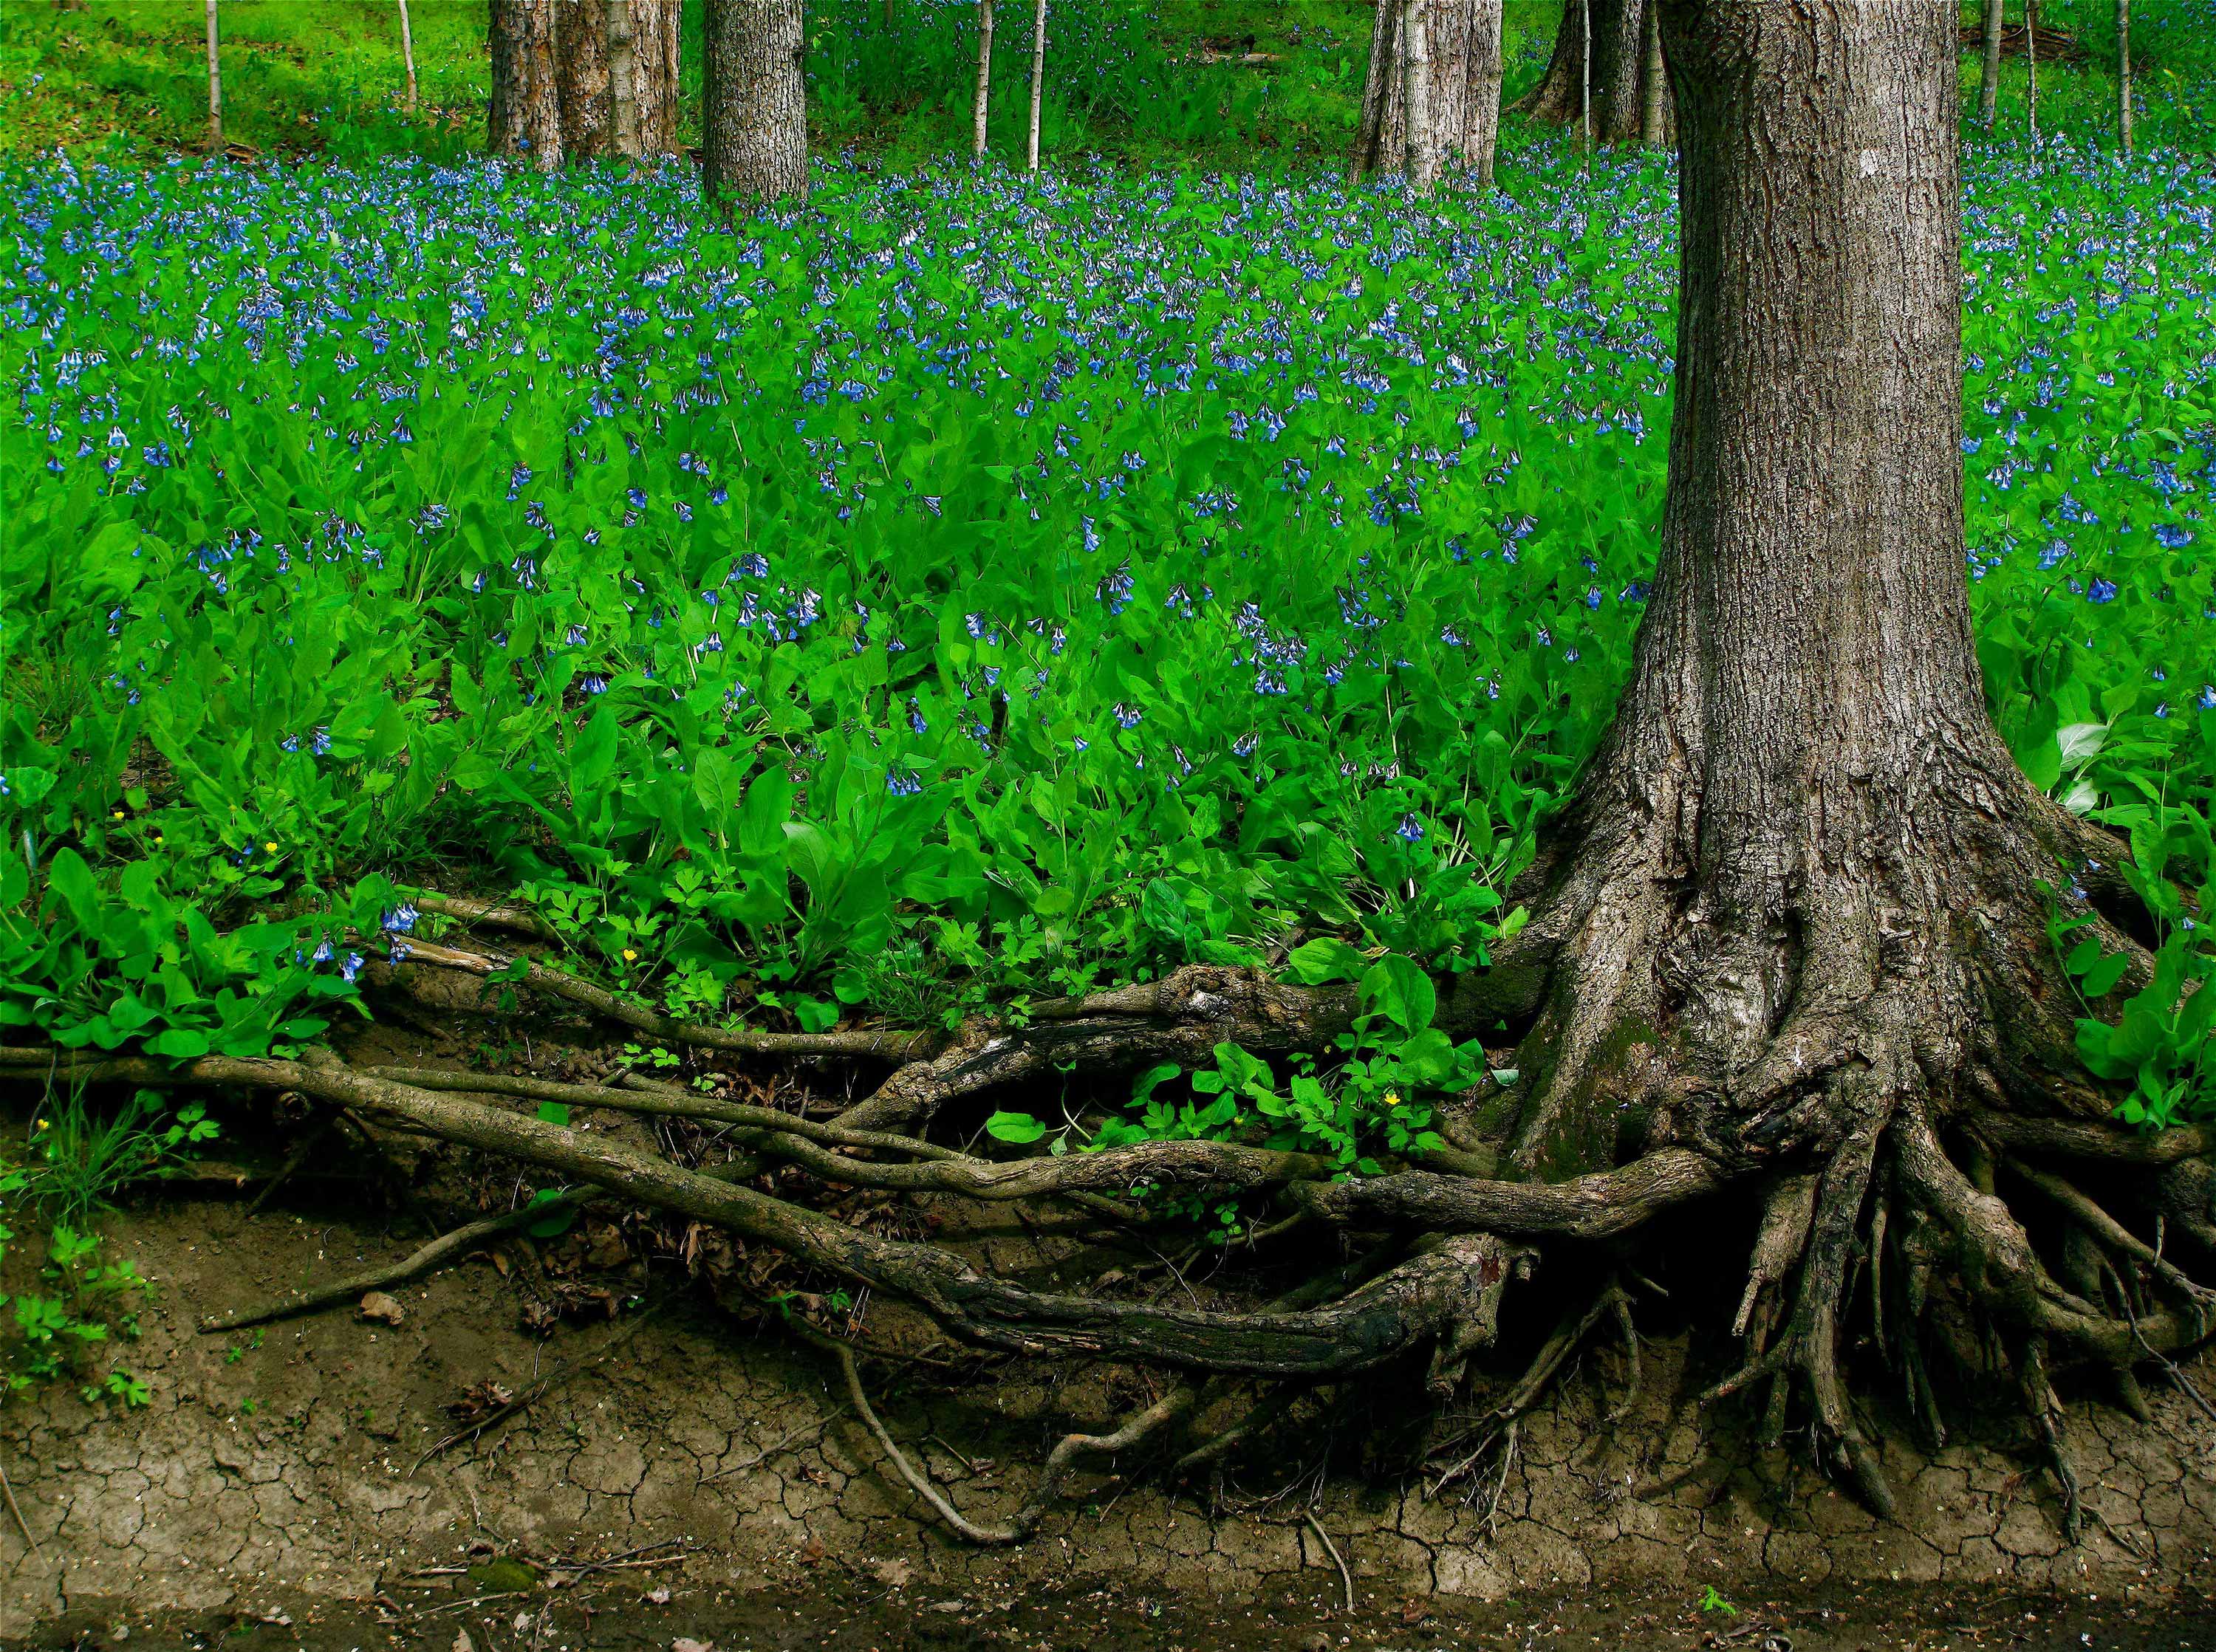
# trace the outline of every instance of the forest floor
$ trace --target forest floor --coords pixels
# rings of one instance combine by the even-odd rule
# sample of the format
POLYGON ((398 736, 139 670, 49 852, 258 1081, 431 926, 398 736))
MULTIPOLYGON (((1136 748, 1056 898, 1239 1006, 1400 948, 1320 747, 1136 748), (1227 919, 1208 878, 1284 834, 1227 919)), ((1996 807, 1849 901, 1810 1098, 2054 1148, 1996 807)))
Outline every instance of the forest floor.
MULTIPOLYGON (((376 1317, 345 1305, 255 1330, 201 1335, 198 1324, 392 1261, 502 1194, 469 1158, 388 1138, 384 1167, 360 1153, 314 1155, 255 1212, 248 1203, 287 1154, 286 1135, 232 1111, 218 1164, 107 1217, 109 1245, 155 1282, 126 1352, 150 1399, 126 1411, 52 1385, 0 1411, 0 1452, 23 1523, 0 1520, 0 1646, 551 1652, 567 1648, 927 1649, 1403 1652, 1443 1646, 1727 1648, 1766 1652, 1997 1646, 2216 1652, 2216 1428, 2168 1388, 2145 1427, 2079 1394, 2071 1446, 2091 1514, 2083 1542, 2065 1544, 2047 1477, 1978 1406, 1973 1376, 1949 1391, 1956 1438, 1930 1454, 1885 1431, 1906 1522, 1881 1525, 1792 1448, 1763 1452, 1685 1401, 1692 1348, 1658 1326, 1640 1404, 1621 1419, 1622 1360, 1597 1351, 1495 1468, 1441 1489, 1380 1446, 1416 1409, 1388 1373, 1274 1431, 1216 1483, 1177 1485, 1145 1461, 1080 1477, 1030 1545, 987 1551, 955 1544, 892 1482, 828 1366, 766 1318, 720 1305, 764 1293, 764 1268, 705 1232, 593 1217, 545 1241, 508 1240, 392 1292, 376 1317)), ((984 1520, 1028 1493, 1050 1439, 1129 1404, 1130 1377, 974 1367, 882 1305, 866 1304, 867 1383, 889 1426, 966 1514, 984 1520)), ((1000 1271, 1099 1269, 1100 1258, 1058 1251, 1017 1219, 963 1241, 1000 1271)), ((381 1025, 355 1059, 450 1059, 453 1041, 381 1025)), ((539 1027, 530 1054, 542 1065, 588 1059, 539 1027)))

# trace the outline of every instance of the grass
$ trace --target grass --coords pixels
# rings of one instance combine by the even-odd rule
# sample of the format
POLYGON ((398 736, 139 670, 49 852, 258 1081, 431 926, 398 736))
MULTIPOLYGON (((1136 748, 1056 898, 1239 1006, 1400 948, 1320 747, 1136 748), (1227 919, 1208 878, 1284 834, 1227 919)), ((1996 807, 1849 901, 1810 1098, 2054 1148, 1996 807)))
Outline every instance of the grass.
MULTIPOLYGON (((1350 148, 1363 81, 1372 9, 1359 0, 1090 0, 1052 14, 1044 146, 1051 155, 1099 154, 1138 165, 1282 166, 1337 162, 1350 148), (1271 60, 1255 64, 1197 61, 1203 42, 1248 40, 1271 60)), ((423 107, 412 117, 403 108, 397 9, 388 0, 222 0, 226 134, 272 155, 321 154, 347 161, 390 150, 450 157, 482 142, 486 73, 484 0, 414 0, 411 10, 423 107)), ((0 10, 0 150, 89 150, 140 156, 203 146, 206 99, 200 0, 84 0, 69 10, 29 3, 0 10)), ((811 8, 813 139, 820 151, 861 150, 898 168, 967 148, 975 25, 967 5, 897 0, 889 35, 877 0, 821 0, 811 8)), ((2205 150, 2216 76, 2216 25, 2203 0, 2144 14, 2134 34, 2144 144, 2205 150)), ((2102 0, 2049 1, 2044 21, 2078 32, 2088 58, 2041 71, 2042 124, 2082 135, 2107 132, 2114 119, 2113 10, 2102 0)), ((998 33, 992 147, 1006 157, 1021 152, 1030 17, 1021 3, 1006 4, 998 33)), ((1560 8, 1549 0, 1506 0, 1507 97, 1512 101, 1543 71, 1560 8)), ((2028 73, 2020 58, 2007 63, 2000 131, 2024 131, 2028 73)), ((687 140, 697 138, 699 3, 691 0, 687 19, 687 140)), ((1962 58, 1966 101, 1974 99, 1977 63, 1962 58)))

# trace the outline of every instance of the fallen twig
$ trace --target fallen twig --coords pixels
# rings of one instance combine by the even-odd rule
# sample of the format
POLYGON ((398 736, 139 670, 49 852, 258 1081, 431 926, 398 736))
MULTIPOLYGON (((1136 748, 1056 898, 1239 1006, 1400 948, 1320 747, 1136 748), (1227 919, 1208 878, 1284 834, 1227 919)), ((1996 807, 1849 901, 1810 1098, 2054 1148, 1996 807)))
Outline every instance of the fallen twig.
POLYGON ((1345 1588, 1346 1610, 1351 1615, 1357 1609, 1356 1595, 1351 1573, 1339 1550, 1311 1509, 1304 1512, 1304 1519, 1339 1569, 1345 1588))
POLYGON ((410 1477, 429 1462, 459 1444, 475 1441, 493 1428, 526 1409, 573 1377, 601 1362, 629 1342, 660 1311, 660 1304, 639 1312, 630 1323, 606 1341, 599 1349, 584 1359, 568 1362, 536 1381, 526 1390, 481 1419, 438 1441, 422 1454, 409 1471, 410 1477))
POLYGON ((598 1194, 595 1188, 570 1189, 553 1198, 466 1225, 432 1240, 397 1263, 300 1293, 279 1302, 228 1315, 203 1318, 199 1328, 202 1334, 226 1331, 282 1319, 360 1298, 366 1292, 410 1280, 445 1263, 458 1261, 486 1239, 574 1209, 598 1194))

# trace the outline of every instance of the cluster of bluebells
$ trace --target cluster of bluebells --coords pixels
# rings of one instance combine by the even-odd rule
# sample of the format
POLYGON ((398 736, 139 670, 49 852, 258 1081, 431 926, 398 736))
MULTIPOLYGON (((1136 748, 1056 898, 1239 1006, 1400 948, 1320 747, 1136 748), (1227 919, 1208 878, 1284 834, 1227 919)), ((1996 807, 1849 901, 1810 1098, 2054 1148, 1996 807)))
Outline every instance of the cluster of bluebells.
MULTIPOLYGON (((1652 587, 1674 359, 1676 226, 1671 192, 1605 169, 1594 187, 1536 169, 1488 203, 1408 204, 1325 180, 840 174, 808 212, 715 228, 686 170, 549 178, 395 162, 363 170, 35 169, 16 175, 15 267, 0 264, 0 310, 23 427, 47 459, 30 480, 36 506, 84 496, 114 553, 36 625, 100 660, 101 712, 124 738, 223 746, 277 697, 268 747, 324 763, 264 764, 258 743, 238 783, 314 852, 354 806, 360 730, 402 725, 405 751, 380 756, 393 796, 436 800, 449 783, 508 837, 550 832, 569 859, 665 857, 701 811, 739 795, 710 771, 788 775, 797 814, 831 820, 837 761, 866 761, 871 805, 933 822, 916 853, 1022 843, 1005 801, 1064 777, 1124 846, 1127 882, 1239 858, 1286 917, 1338 911, 1298 844, 1323 831, 1351 847, 1331 875, 1389 906, 1424 868, 1472 859, 1498 872, 1604 725, 1652 587), (560 783, 588 730, 610 728, 630 814, 596 814, 560 783), (251 650, 322 662, 273 689, 251 650)), ((2068 641, 2074 687, 2184 740, 2182 709, 2216 706, 2216 689, 2146 677, 2151 654, 2216 660, 2206 521, 2209 385, 2216 231, 2206 178, 2160 157, 2131 171, 2051 151, 2033 180, 2004 157, 1972 158, 1966 476, 1975 603, 2068 641), (2074 371, 2091 341, 2133 362, 2133 415, 2122 387, 2074 371)), ((389 914, 385 943, 403 956, 415 914, 389 914)), ((89 754, 77 785, 119 783, 89 754)))

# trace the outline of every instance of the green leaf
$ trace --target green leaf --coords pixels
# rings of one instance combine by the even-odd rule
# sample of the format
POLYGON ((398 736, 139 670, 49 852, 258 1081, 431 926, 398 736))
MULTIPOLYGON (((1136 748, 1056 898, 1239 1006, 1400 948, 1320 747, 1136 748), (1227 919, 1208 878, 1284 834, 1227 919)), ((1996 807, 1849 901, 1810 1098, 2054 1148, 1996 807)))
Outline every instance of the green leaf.
POLYGON ((2080 984, 2081 989, 2089 999, 2096 999, 2106 995, 2116 986, 2129 967, 2131 960, 2127 954, 2120 953, 2108 956, 2084 973, 2080 984))
POLYGON ((1312 986, 1333 981, 1358 980, 1369 962, 1358 949, 1339 937, 1325 937, 1310 940, 1294 949, 1286 957, 1286 967, 1296 980, 1312 986))
POLYGON ((1003 1110, 995 1112, 986 1121, 985 1128, 988 1133, 1002 1141, 1016 1145, 1028 1145, 1037 1142, 1047 1133, 1047 1125, 1028 1114, 1003 1110))
POLYGON ((1436 1013, 1436 990, 1428 975, 1412 960, 1395 953, 1382 958, 1362 977, 1361 985, 1365 1000, 1405 1033, 1416 1034, 1429 1027, 1436 1013))

